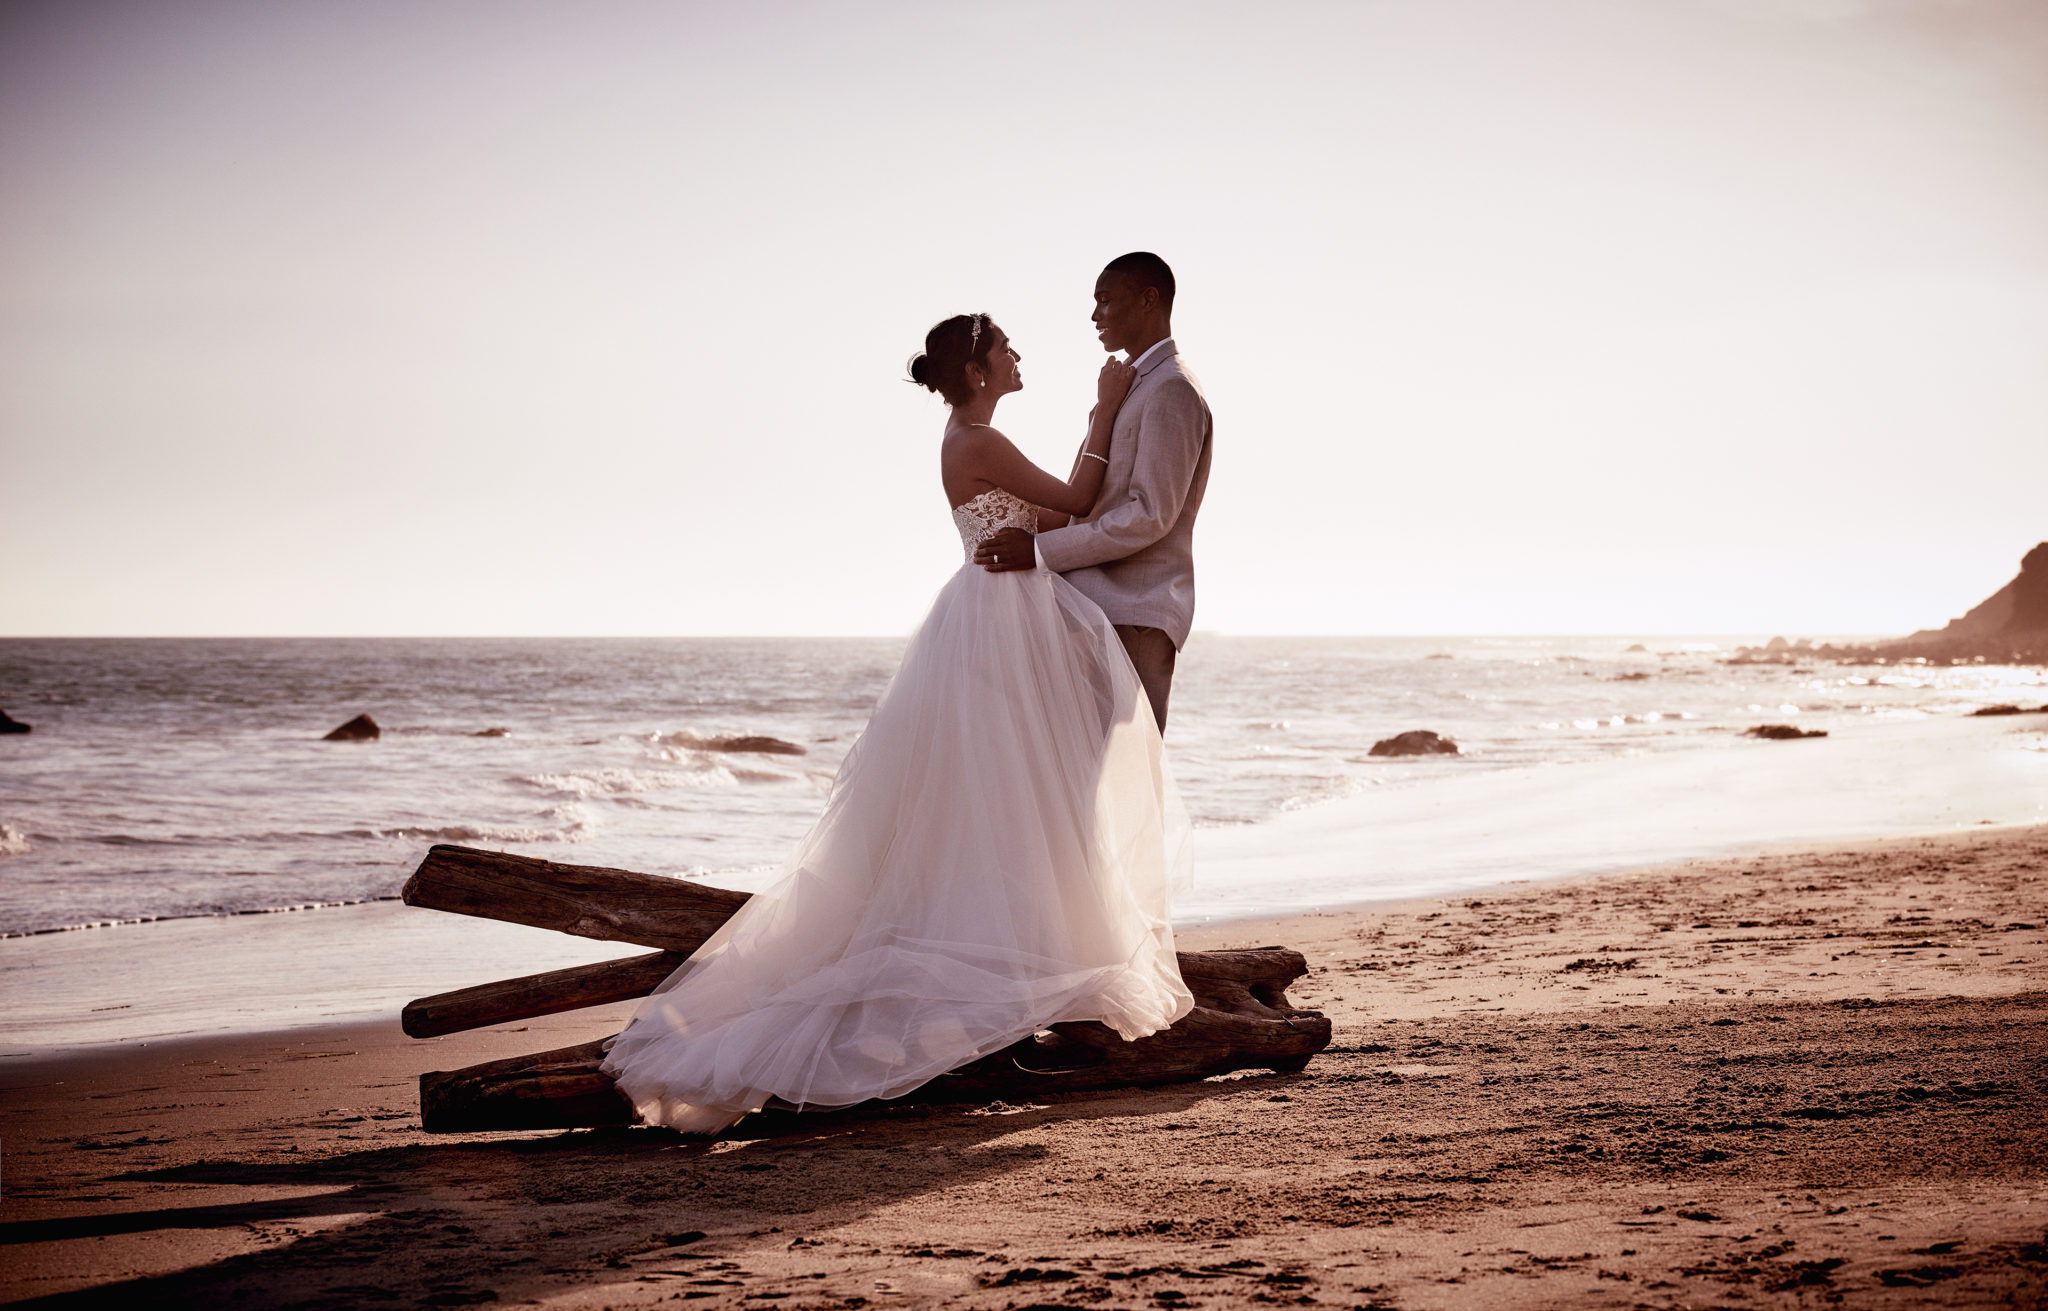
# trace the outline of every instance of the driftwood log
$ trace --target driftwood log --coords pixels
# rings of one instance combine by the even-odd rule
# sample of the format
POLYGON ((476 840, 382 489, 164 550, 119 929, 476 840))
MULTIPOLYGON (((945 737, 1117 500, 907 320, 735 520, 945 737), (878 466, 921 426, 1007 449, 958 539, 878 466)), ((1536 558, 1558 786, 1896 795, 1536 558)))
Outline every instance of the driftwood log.
POLYGON ((425 1038, 641 997, 650 993, 688 957, 687 952, 661 951, 510 979, 418 999, 405 1006, 400 1018, 404 1033, 416 1038, 425 1038))
POLYGON ((401 892, 406 904, 549 929, 593 939, 626 942, 689 953, 715 932, 751 895, 682 880, 602 867, 572 865, 445 844, 433 846, 401 892))
MULTIPOLYGON (((408 904, 659 948, 652 953, 512 979, 419 999, 403 1010, 405 1032, 426 1037, 645 996, 749 898, 745 893, 614 869, 577 866, 456 846, 436 845, 407 883, 402 898, 408 904)), ((1197 1002, 1196 1010, 1164 1032, 1130 1043, 1099 1023, 1064 1023, 938 1078, 901 1100, 915 1102, 1030 1098, 1044 1094, 1185 1081, 1240 1069, 1299 1070, 1332 1039, 1328 1019, 1289 1004, 1285 988, 1308 970, 1301 954, 1282 947, 1177 954, 1181 972, 1197 1002)), ((422 1126, 435 1132, 570 1128, 634 1123, 635 1111, 601 1071, 604 1041, 421 1076, 422 1126)))

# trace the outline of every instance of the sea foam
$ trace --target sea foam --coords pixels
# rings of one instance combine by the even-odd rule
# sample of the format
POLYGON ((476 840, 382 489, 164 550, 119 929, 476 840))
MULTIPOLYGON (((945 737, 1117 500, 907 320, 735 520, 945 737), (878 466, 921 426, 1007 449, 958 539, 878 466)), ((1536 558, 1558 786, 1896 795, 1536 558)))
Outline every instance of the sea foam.
POLYGON ((581 797, 615 797, 685 788, 731 787, 738 782, 732 770, 718 764, 708 764, 688 770, 638 770, 622 767, 613 767, 581 772, 536 774, 522 777, 522 781, 539 788, 581 797))

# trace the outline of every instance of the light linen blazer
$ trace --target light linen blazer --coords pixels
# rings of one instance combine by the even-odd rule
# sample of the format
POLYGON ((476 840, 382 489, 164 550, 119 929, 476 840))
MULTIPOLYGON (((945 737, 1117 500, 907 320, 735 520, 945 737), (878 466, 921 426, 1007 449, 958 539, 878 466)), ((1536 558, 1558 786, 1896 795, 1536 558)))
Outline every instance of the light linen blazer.
POLYGON ((1085 519, 1036 536, 1037 558, 1097 603, 1112 623, 1157 627, 1168 634, 1178 650, 1191 630, 1195 597, 1191 536, 1210 470, 1212 417, 1198 380, 1183 367, 1170 337, 1144 364, 1116 419, 1104 482, 1093 511, 1085 519))

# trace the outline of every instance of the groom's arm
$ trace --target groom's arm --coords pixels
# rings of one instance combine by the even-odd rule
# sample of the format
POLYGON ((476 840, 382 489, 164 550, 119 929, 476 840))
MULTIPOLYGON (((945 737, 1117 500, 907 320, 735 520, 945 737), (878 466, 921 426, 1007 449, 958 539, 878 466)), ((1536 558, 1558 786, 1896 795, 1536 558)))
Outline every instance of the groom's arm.
POLYGON ((1126 497, 1091 521, 1039 533, 1035 543, 1039 562, 1052 571, 1063 572, 1127 557, 1159 541, 1178 523, 1205 440, 1204 404, 1194 386, 1176 376, 1166 381, 1148 398, 1139 416, 1134 465, 1126 497))

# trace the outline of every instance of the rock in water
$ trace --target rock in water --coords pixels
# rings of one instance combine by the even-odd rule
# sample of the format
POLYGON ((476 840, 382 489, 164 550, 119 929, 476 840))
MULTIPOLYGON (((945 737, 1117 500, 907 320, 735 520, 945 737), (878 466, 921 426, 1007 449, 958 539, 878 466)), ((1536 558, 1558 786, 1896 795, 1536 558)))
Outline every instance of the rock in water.
POLYGON ((360 741, 375 740, 381 737, 381 729, 368 714, 360 714, 324 736, 324 741, 360 741))
POLYGON ((0 709, 0 734, 25 734, 32 731, 32 725, 15 720, 4 711, 0 709))
POLYGON ((1768 724, 1753 727, 1745 731, 1745 735, 1769 740, 1788 740, 1825 737, 1829 734, 1824 730, 1803 730, 1793 725, 1781 724, 1768 724))
POLYGON ((772 754, 799 756, 807 754, 807 749, 801 745, 769 736, 755 735, 716 737, 700 737, 684 731, 678 731, 663 739, 669 743, 699 751, 716 752, 772 754))
POLYGON ((1454 741, 1429 730, 1410 730, 1376 742, 1368 753, 1372 757, 1412 756, 1446 754, 1459 754, 1459 748, 1454 741))
POLYGON ((767 736, 752 735, 712 739, 709 749, 737 753, 752 753, 794 755, 806 755, 806 749, 800 745, 767 736))

